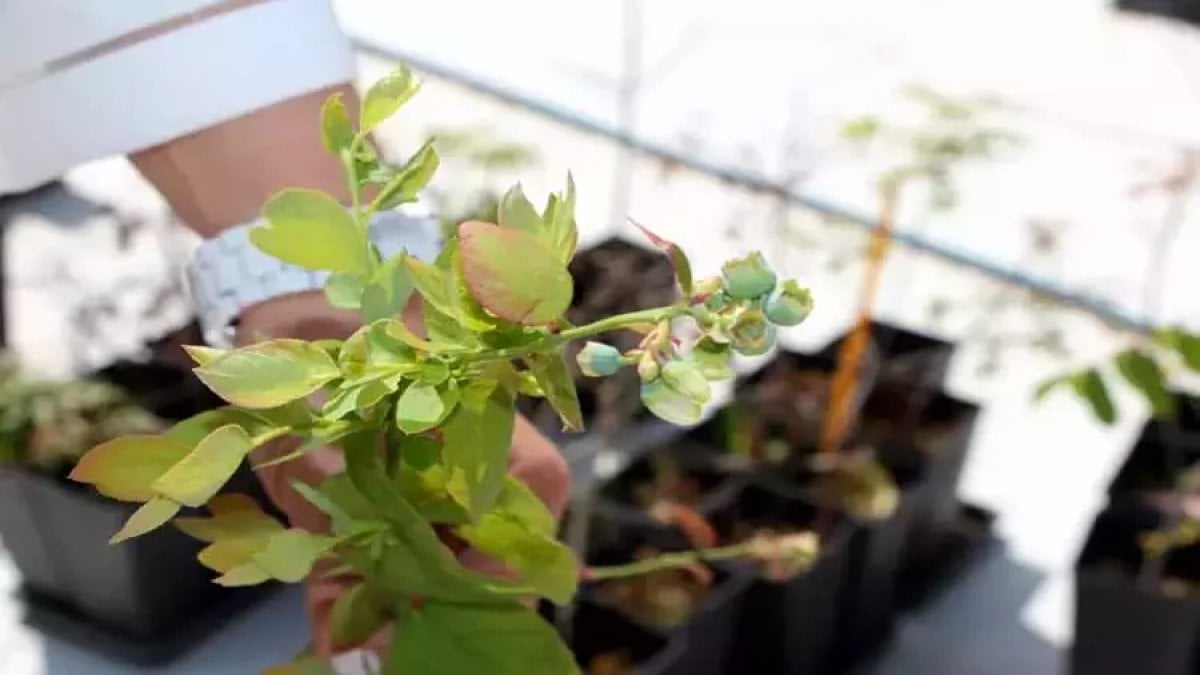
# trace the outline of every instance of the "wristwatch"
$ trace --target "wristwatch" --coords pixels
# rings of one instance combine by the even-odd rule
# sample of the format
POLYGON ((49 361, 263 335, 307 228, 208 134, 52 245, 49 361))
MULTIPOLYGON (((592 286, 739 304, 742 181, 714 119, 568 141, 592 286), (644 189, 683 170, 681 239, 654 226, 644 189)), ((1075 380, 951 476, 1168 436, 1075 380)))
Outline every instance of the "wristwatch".
MULTIPOLYGON (((196 315, 206 341, 214 347, 228 347, 233 344, 236 319, 244 309, 272 298, 323 288, 330 273, 309 270, 279 261, 256 248, 249 240, 249 231, 261 223, 253 222, 228 229, 201 244, 194 255, 187 269, 187 279, 196 315)), ((427 260, 435 259, 440 248, 441 239, 436 220, 426 213, 415 210, 376 213, 370 224, 370 237, 385 259, 403 252, 427 260)))

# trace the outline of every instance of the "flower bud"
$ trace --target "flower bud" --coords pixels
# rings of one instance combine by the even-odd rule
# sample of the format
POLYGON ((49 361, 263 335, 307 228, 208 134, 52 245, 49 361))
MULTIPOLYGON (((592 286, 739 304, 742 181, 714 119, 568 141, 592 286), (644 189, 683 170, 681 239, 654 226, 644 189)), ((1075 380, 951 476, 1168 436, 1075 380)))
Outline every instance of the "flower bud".
POLYGON ((700 404, 706 403, 711 398, 711 391, 707 380, 694 361, 675 359, 666 363, 661 370, 661 378, 669 386, 681 394, 700 404))
POLYGON ((754 356, 763 354, 770 350, 775 340, 775 327, 768 322, 764 314, 756 309, 744 309, 739 312, 729 330, 734 350, 745 356, 754 356))
POLYGON ((641 380, 645 383, 657 379, 660 373, 660 368, 658 362, 650 352, 645 352, 639 361, 637 367, 637 371, 641 380))
POLYGON ((775 288, 777 279, 775 273, 766 262, 761 253, 756 251, 743 258, 728 261, 723 265, 722 270, 725 292, 734 299, 743 300, 755 299, 768 293, 775 288))
POLYGON ((811 312, 813 305, 813 301, 809 290, 799 286, 795 280, 789 279, 784 282, 769 299, 766 304, 766 316, 771 323, 781 326, 795 326, 804 321, 811 312))
POLYGON ((623 366, 622 355, 617 349, 609 345, 597 342, 588 341, 578 354, 576 359, 582 373, 587 376, 594 377, 600 377, 614 374, 623 366))

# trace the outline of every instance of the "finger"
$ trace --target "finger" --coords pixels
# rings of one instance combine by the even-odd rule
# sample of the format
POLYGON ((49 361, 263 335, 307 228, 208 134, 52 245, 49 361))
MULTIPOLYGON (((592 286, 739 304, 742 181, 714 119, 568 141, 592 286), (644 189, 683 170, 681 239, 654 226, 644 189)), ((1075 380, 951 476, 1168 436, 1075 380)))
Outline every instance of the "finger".
MULTIPOLYGON (((257 469, 256 473, 268 497, 287 517, 292 526, 315 532, 328 532, 329 518, 296 491, 292 485, 292 481, 299 481, 314 487, 318 486, 328 477, 344 471, 344 462, 340 453, 330 448, 319 448, 290 461, 257 469)), ((253 463, 258 464, 287 455, 299 447, 299 439, 281 439, 256 450, 252 457, 253 463)))
POLYGON ((523 416, 517 416, 514 427, 510 464, 510 472, 525 484, 543 500, 556 517, 561 517, 568 501, 570 490, 570 478, 569 469, 557 447, 523 416))

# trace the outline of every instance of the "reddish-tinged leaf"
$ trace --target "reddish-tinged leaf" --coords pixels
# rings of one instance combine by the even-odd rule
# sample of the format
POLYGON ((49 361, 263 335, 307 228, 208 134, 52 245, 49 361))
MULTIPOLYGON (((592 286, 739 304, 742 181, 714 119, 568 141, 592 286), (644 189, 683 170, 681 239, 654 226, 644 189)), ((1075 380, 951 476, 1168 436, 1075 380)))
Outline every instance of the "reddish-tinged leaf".
POLYGON ((472 221, 459 226, 461 266, 468 290, 482 308, 501 318, 526 325, 544 325, 557 319, 566 311, 572 298, 573 282, 563 262, 546 248, 537 238, 527 232, 506 229, 487 223, 472 221))
POLYGON ((637 222, 629 219, 648 238, 652 245, 661 250, 668 256, 674 269, 679 287, 684 296, 691 296, 693 289, 693 278, 689 260, 684 252, 678 245, 659 236, 637 222))

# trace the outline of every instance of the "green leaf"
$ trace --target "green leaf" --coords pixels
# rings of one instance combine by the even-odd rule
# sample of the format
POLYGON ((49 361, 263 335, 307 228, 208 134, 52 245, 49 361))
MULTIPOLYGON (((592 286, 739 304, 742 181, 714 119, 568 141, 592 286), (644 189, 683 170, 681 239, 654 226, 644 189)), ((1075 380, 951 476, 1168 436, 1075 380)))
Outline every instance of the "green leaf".
POLYGON ((186 345, 182 347, 192 360, 199 366, 202 366, 229 352, 225 349, 220 349, 197 345, 186 345))
POLYGON ((360 119, 360 134, 367 134, 373 130, 382 122, 390 117, 420 89, 420 82, 406 66, 399 66, 397 69, 371 86, 363 98, 360 119))
POLYGON ((420 470, 426 469, 438 463, 441 453, 441 446, 436 439, 425 435, 405 435, 400 442, 400 453, 403 463, 415 469, 420 470))
POLYGON ((400 169, 395 172, 373 200, 372 205, 373 210, 388 210, 405 203, 416 201, 418 194, 429 182, 438 168, 440 160, 432 140, 426 142, 400 169))
POLYGON ((1171 327, 1156 331, 1155 338, 1160 344, 1178 353, 1187 368, 1195 372, 1200 372, 1200 335, 1192 334, 1178 327, 1171 327))
POLYGON ((548 234, 549 248, 557 254, 564 264, 569 263, 574 256, 577 245, 578 233, 575 218, 575 188, 573 177, 568 172, 566 192, 562 195, 551 194, 543 215, 544 226, 548 234))
POLYGON ((447 490, 450 473, 446 467, 439 463, 441 448, 435 440, 421 436, 407 436, 401 447, 402 461, 396 463, 395 482, 405 497, 422 516, 430 522, 460 524, 469 521, 469 513, 448 495, 447 490))
POLYGON ((558 531, 558 522, 545 503, 540 497, 522 481, 509 474, 507 477, 498 502, 498 507, 503 509, 507 515, 520 521, 531 531, 552 535, 558 531))
MULTIPOLYGON (((495 603, 499 598, 534 594, 531 588, 484 576, 464 569, 439 539, 431 524, 420 515, 391 481, 382 463, 378 450, 378 440, 372 432, 349 436, 343 443, 348 475, 357 493, 369 500, 366 505, 374 515, 388 524, 388 535, 394 539, 396 545, 387 545, 386 539, 377 556, 361 556, 348 551, 349 562, 370 578, 377 579, 390 592, 401 594, 418 594, 431 599, 444 599, 457 602, 495 603)), ((334 493, 326 490, 324 484, 321 491, 335 499, 334 493)), ((338 501, 338 505, 348 510, 351 505, 338 501)))
POLYGON ((472 412, 481 413, 487 405, 487 401, 500 383, 498 379, 487 377, 477 377, 471 379, 460 386, 460 399, 463 405, 469 408, 472 412))
POLYGON ((429 429, 436 425, 443 417, 445 409, 441 395, 434 386, 420 382, 414 382, 405 390, 397 400, 395 413, 397 426, 407 434, 415 434, 429 429))
POLYGON ((236 405, 253 409, 274 408, 307 396, 342 374, 326 351, 302 340, 282 339, 257 344, 235 350, 196 370, 196 375, 219 396, 236 405))
POLYGON ((1128 349, 1118 354, 1115 358, 1116 367, 1123 377, 1145 397, 1155 415, 1159 417, 1169 417, 1175 414, 1175 399, 1166 386, 1163 372, 1151 356, 1135 349, 1128 349))
POLYGON ((365 322, 370 323, 383 319, 398 317, 408 302, 414 288, 413 280, 401 257, 395 257, 378 266, 364 289, 362 299, 362 314, 365 322))
POLYGON ((444 351, 443 346, 424 340, 413 333, 402 320, 391 319, 382 324, 384 333, 387 337, 408 347, 413 350, 428 352, 444 351))
POLYGON ((387 624, 391 617, 384 600, 371 593, 366 583, 360 582, 350 587, 337 598, 331 611, 329 629, 334 648, 339 649, 349 648, 362 644, 387 624))
POLYGON ((444 270, 404 253, 402 259, 409 272, 417 290, 428 305, 443 314, 452 317, 457 316, 457 301, 452 290, 452 285, 448 275, 444 270))
POLYGON ((538 590, 541 595, 559 604, 567 604, 577 591, 579 572, 577 561, 572 551, 555 538, 555 520, 543 502, 521 483, 510 476, 507 481, 494 509, 473 525, 469 524, 456 528, 456 533, 477 550, 500 561, 519 574, 521 580, 538 590))
POLYGON ((670 241, 664 239, 638 223, 632 223, 641 230, 654 246, 664 252, 668 257, 674 269, 678 286, 684 297, 690 297, 693 292, 693 277, 690 263, 686 255, 678 245, 670 241))
POLYGON ((524 194, 521 185, 517 184, 512 187, 501 197, 498 207, 498 224, 504 228, 525 232, 549 244, 543 236, 544 230, 542 219, 524 194))
POLYGON ((1066 375, 1055 376, 1042 381, 1037 387, 1033 396, 1035 402, 1040 402, 1048 395, 1058 388, 1067 384, 1071 384, 1075 374, 1068 374, 1066 375))
POLYGON ((289 529, 269 536, 266 547, 253 556, 253 561, 270 577, 288 583, 295 583, 304 579, 311 570, 313 565, 326 548, 327 538, 298 529, 289 529))
POLYGON ((394 638, 385 675, 458 675, 481 673, 492 675, 576 675, 580 672, 572 655, 553 628, 533 610, 516 604, 496 606, 455 605, 428 601, 424 606, 409 613, 394 638))
POLYGON ((482 344, 478 336, 469 330, 464 324, 460 317, 448 315, 434 308, 426 306, 423 312, 423 321, 427 335, 443 351, 458 349, 478 347, 482 344))
POLYGON ((355 310, 359 309, 362 304, 365 285, 363 277, 357 274, 335 273, 328 278, 325 287, 325 295, 332 306, 340 309, 355 310))
POLYGON ((364 229, 358 226, 347 209, 325 193, 303 189, 286 189, 272 197, 262 209, 267 225, 250 230, 249 240, 262 251, 282 261, 308 269, 366 275, 371 270, 372 262, 364 229))
POLYGON ((564 264, 535 237, 525 232, 504 229, 484 223, 468 222, 459 227, 462 271, 471 296, 487 311, 503 319, 526 325, 543 325, 560 318, 572 300, 573 282, 564 264))
POLYGON ((134 502, 146 502, 155 498, 157 493, 150 486, 174 465, 188 455, 190 450, 188 446, 163 436, 127 436, 106 442, 95 447, 84 455, 69 474, 71 480, 94 485, 101 494, 116 500, 134 502))
POLYGON ((1116 419, 1116 411, 1106 386, 1099 372, 1093 368, 1076 374, 1071 381, 1072 386, 1076 393, 1088 403, 1096 417, 1106 424, 1112 424, 1116 419))
POLYGON ((560 349, 554 353, 528 355, 524 360, 536 380, 546 399, 560 416, 565 431, 582 431, 584 427, 583 419, 574 379, 567 364, 564 351, 560 349))
POLYGON ((342 149, 351 147, 355 137, 355 131, 350 121, 341 93, 336 93, 326 98, 321 109, 321 127, 322 143, 327 150, 335 156, 340 156, 342 149))
POLYGON ((443 462, 451 471, 451 483, 448 487, 453 497, 476 519, 489 510, 499 497, 507 471, 508 455, 512 437, 515 413, 513 400, 504 389, 496 389, 481 412, 475 412, 466 407, 460 407, 446 420, 441 429, 443 438, 443 462))
POLYGON ((228 425, 216 430, 202 440, 193 450, 154 481, 151 486, 156 493, 188 506, 198 507, 208 501, 231 477, 253 446, 250 438, 240 426, 228 425))
POLYGON ((208 505, 212 517, 186 517, 176 518, 173 524, 182 531, 192 537, 205 542, 212 543, 223 540, 250 537, 265 537, 284 529, 283 525, 276 519, 262 511, 252 498, 245 495, 232 494, 214 496, 208 505))
POLYGON ((181 509, 180 505, 170 500, 156 497, 148 501, 134 512, 119 531, 109 540, 109 544, 116 544, 131 538, 143 535, 163 525, 175 515, 181 509))
POLYGON ((246 563, 230 570, 214 580, 213 583, 225 587, 241 587, 257 585, 269 581, 270 577, 261 567, 253 563, 246 563))

